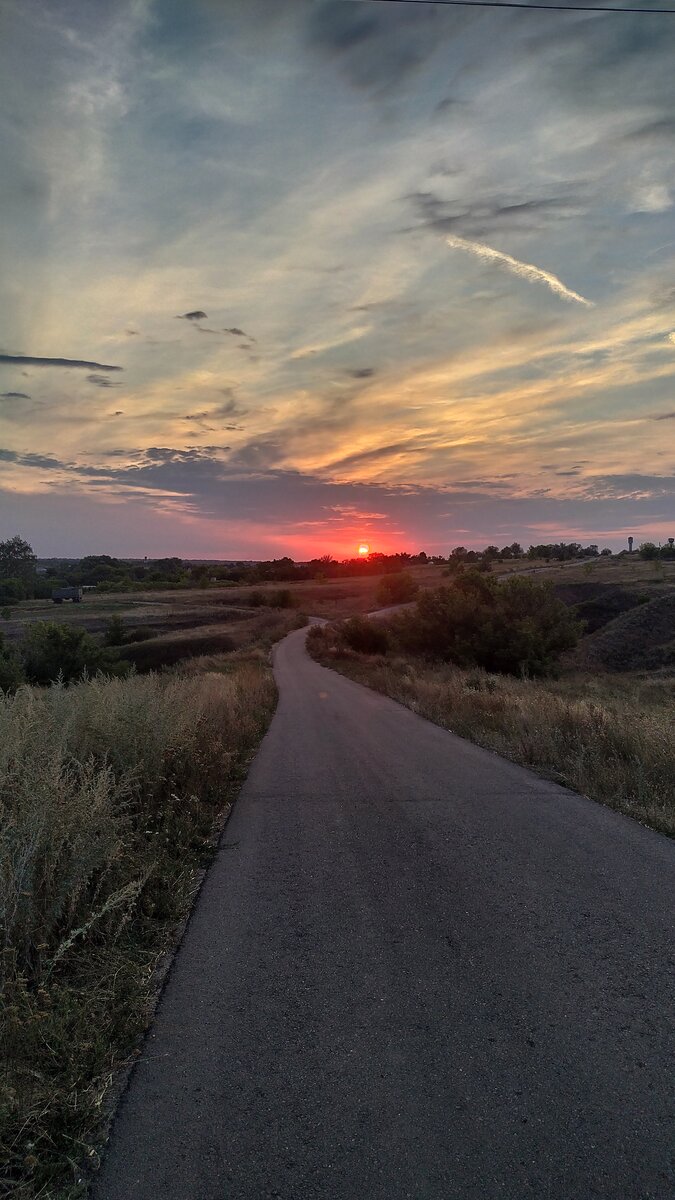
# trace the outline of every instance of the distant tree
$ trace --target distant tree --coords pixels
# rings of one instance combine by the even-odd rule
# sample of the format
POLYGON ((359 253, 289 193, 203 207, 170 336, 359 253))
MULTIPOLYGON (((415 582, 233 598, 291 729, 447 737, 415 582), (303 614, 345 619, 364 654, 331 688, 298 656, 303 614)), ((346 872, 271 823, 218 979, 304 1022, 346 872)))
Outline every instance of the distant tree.
POLYGON ((482 553, 482 560, 488 562, 497 560, 499 558, 500 554, 499 548, 495 545, 488 545, 482 553))
POLYGON ((659 548, 652 542, 645 542, 640 545, 639 550, 641 558, 647 561, 657 559, 659 556, 659 548))
POLYGON ((17 600, 32 596, 36 575, 37 559, 29 543, 17 535, 0 543, 0 580, 7 585, 11 581, 18 581, 19 587, 14 583, 12 588, 6 590, 17 592, 23 591, 24 595, 16 595, 17 600))
POLYGON ((600 553, 600 557, 605 557, 612 556, 612 551, 609 547, 604 547, 600 553))
POLYGON ((23 579, 16 577, 0 578, 0 602, 4 604, 20 601, 30 598, 33 589, 23 579))
POLYGON ((509 547, 511 554, 512 558, 519 558, 523 557, 524 553, 522 546, 517 542, 513 542, 509 547))

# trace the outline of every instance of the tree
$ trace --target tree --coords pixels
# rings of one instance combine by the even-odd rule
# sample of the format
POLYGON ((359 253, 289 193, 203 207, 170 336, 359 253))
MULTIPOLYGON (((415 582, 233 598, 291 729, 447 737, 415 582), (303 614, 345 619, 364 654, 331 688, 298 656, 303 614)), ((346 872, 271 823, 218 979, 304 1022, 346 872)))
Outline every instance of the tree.
MULTIPOLYGON (((35 579, 37 559, 30 545, 17 535, 0 543, 0 580, 4 583, 12 580, 19 581, 27 598, 32 594, 35 579)), ((24 598, 20 596, 15 598, 24 598)))
POLYGON ((653 542, 645 542, 640 545, 639 550, 641 558, 647 561, 657 559, 659 556, 659 549, 653 542))
POLYGON ((453 586, 426 591, 421 594, 414 609, 399 614, 391 626, 403 649, 464 667, 479 666, 487 670, 515 674, 544 675, 551 672, 560 653, 575 644, 581 629, 571 609, 555 597, 551 585, 513 576, 501 584, 491 576, 468 570, 458 575, 453 586))

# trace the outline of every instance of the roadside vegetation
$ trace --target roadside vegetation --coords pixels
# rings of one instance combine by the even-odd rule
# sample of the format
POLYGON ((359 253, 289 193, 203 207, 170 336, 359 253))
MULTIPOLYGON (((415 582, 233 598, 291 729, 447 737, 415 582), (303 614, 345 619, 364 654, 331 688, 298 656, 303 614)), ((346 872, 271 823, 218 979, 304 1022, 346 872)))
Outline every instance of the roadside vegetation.
POLYGON ((623 812, 667 834, 675 835, 675 746, 672 739, 675 680, 668 671, 637 676, 612 675, 597 669, 584 675, 574 667, 574 648, 582 630, 572 610, 555 597, 550 586, 515 578, 497 586, 488 579, 462 575, 453 587, 422 593, 416 605, 383 621, 357 617, 341 623, 311 628, 307 645, 316 660, 380 691, 443 727, 623 812))
POLYGON ((216 671, 111 679, 101 676, 68 686, 26 687, 0 697, 0 805, 3 836, 0 857, 0 911, 2 919, 0 1033, 4 1060, 0 1106, 0 1193, 19 1199, 75 1194, 82 1161, 94 1163, 105 1101, 114 1074, 128 1060, 149 1017, 157 987, 156 971, 193 899, 200 871, 208 862, 228 804, 267 725, 275 703, 275 687, 264 653, 239 655, 216 671))

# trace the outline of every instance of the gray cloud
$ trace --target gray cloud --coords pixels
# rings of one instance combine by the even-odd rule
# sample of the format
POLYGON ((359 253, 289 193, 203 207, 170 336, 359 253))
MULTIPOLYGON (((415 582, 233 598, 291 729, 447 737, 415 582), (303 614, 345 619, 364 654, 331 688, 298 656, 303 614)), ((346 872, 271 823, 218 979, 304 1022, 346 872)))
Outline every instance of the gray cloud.
POLYGON ((348 370, 348 373, 352 378, 361 379, 369 378, 375 375, 375 368, 356 368, 348 370))
POLYGON ((175 319, 181 319, 191 321, 197 321, 207 319, 207 314, 201 310, 194 310, 180 315, 175 319))
POLYGON ((314 6, 308 21, 308 43, 313 50, 335 60, 340 69, 354 86, 376 92, 383 92, 393 87, 400 87, 403 79, 421 65, 436 50, 440 29, 458 28, 467 21, 463 14, 440 13, 428 6, 419 3, 416 12, 392 9, 388 6, 378 12, 362 4, 344 3, 339 0, 326 0, 314 6))
POLYGON ((86 377, 87 381, 98 387, 103 388, 118 387, 122 385, 109 379, 108 377, 97 374, 91 374, 86 377))
POLYGON ((0 448, 0 461, 8 462, 23 466, 35 467, 47 470, 53 470, 68 469, 65 463, 51 456, 34 453, 22 453, 6 449, 0 448))
POLYGON ((498 232, 520 230, 530 233, 535 229, 543 229, 555 222, 563 221, 579 215, 581 207, 578 201, 570 198, 550 197, 536 199, 515 199, 507 204, 495 197, 482 199, 468 206, 463 202, 456 200, 444 200, 431 191, 418 191, 405 198, 412 202, 421 223, 416 228, 424 227, 440 232, 455 232, 462 236, 478 238, 490 236, 498 232))
POLYGON ((29 399, 31 398, 28 394, 21 392, 9 391, 7 392, 0 393, 0 399, 29 399))
POLYGON ((69 368, 80 368, 98 371, 120 371, 124 369, 119 366, 84 360, 76 360, 64 358, 40 357, 21 355, 0 354, 0 363, 16 365, 51 366, 69 368))
POLYGON ((661 414, 656 414, 649 418, 652 420, 659 421, 675 419, 675 411, 661 414))
POLYGON ((257 340, 238 327, 231 327, 229 328, 224 328, 222 332, 241 337, 247 338, 254 343, 257 340))
POLYGON ((669 140, 675 137, 675 117, 669 116, 664 116, 645 123, 634 129, 622 135, 622 139, 626 141, 659 140, 664 139, 669 140))

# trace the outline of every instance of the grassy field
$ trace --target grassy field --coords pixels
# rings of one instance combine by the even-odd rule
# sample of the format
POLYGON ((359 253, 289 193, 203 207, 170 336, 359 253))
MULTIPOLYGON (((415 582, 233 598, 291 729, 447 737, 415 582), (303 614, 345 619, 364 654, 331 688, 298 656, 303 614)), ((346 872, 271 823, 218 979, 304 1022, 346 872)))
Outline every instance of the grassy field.
POLYGON ((0 907, 3 945, 0 963, 0 1038, 4 1059, 0 1090, 0 1194, 18 1200, 80 1196, 83 1164, 95 1165, 109 1092, 120 1070, 130 1061, 150 1017, 159 984, 159 967, 175 941, 232 800, 273 711, 276 693, 266 651, 262 647, 189 662, 189 672, 154 674, 109 680, 98 678, 68 687, 22 688, 13 696, 0 696, 0 907))
MULTIPOLYGON (((260 625, 259 600, 264 611, 277 611, 273 603, 281 590, 288 594, 292 612, 335 620, 377 608, 376 591, 382 576, 337 580, 262 584, 254 586, 213 586, 193 589, 123 593, 86 593, 81 605, 65 603, 56 607, 50 600, 26 601, 10 607, 10 617, 0 618, 0 629, 10 642, 20 639, 27 625, 39 620, 76 625, 94 635, 102 635, 112 615, 120 617, 132 643, 136 631, 139 639, 160 638, 178 647, 184 638, 190 640, 192 630, 218 637, 227 632, 237 649, 257 641, 260 625)), ((580 584, 625 585, 660 590, 675 586, 675 561, 655 565, 635 558, 598 559, 582 564, 571 562, 560 564, 523 560, 495 564, 492 571, 499 576, 522 574, 551 580, 554 585, 580 584)), ((421 588, 437 587, 449 581, 444 565, 426 564, 408 568, 421 588)))
POLYGON ((673 735, 675 708, 675 671, 649 672, 619 675, 598 671, 583 673, 570 669, 557 680, 537 681, 425 662, 418 658, 398 654, 376 655, 358 654, 343 647, 333 626, 312 628, 307 645, 317 661, 387 695, 437 724, 675 837, 675 746, 673 735))

